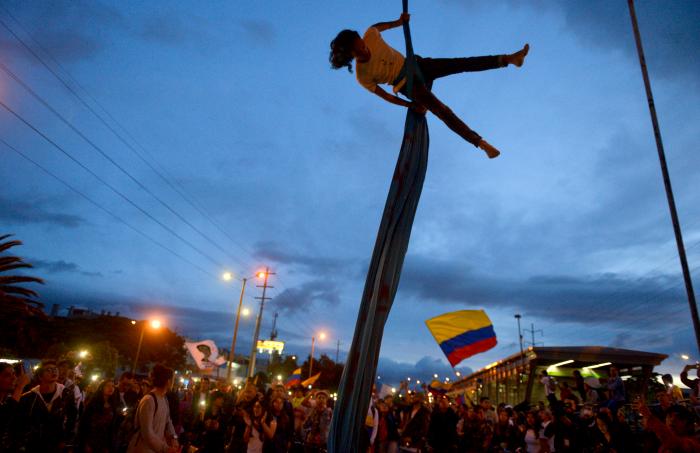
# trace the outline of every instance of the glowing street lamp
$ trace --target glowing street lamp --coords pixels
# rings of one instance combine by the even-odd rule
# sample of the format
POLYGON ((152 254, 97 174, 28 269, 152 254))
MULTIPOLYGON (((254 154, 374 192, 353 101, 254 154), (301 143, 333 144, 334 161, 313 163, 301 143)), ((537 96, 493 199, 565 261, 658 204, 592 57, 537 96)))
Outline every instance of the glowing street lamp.
POLYGON ((81 350, 78 355, 80 359, 85 359, 87 357, 88 353, 88 351, 86 350, 81 350))
MULTIPOLYGON (((313 376, 312 375, 313 366, 314 352, 315 340, 315 336, 312 336, 311 352, 309 370, 309 377, 313 376)), ((326 333, 321 331, 318 335, 320 340, 324 340, 326 337, 326 333)))
POLYGON ((684 361, 688 361, 690 358, 690 356, 686 354, 681 354, 681 357, 684 361))
POLYGON ((260 329, 266 297, 265 296, 267 288, 273 288, 267 284, 270 276, 275 275, 268 267, 264 271, 260 271, 255 275, 259 278, 263 280, 263 285, 258 285, 258 287, 262 287, 262 296, 259 298, 260 302, 260 307, 256 321, 248 367, 248 377, 252 378, 254 374, 256 361, 257 345, 259 339, 260 329))
MULTIPOLYGON (((141 348, 147 324, 154 330, 158 330, 162 325, 161 321, 157 319, 154 319, 148 322, 144 322, 141 332, 138 345, 137 350, 132 369, 132 373, 136 371, 137 366, 141 348)), ((135 324, 135 322, 132 323, 135 324)))
MULTIPOLYGON (((238 309, 237 309, 233 335, 231 347, 229 355, 226 380, 229 381, 231 377, 231 369, 232 371, 235 355, 235 350, 239 323, 241 314, 244 316, 248 316, 250 312, 248 308, 242 308, 242 303, 248 278, 242 278, 242 287, 239 299, 238 309)), ((225 272, 222 276, 223 280, 230 281, 233 279, 233 275, 229 272, 225 272)))

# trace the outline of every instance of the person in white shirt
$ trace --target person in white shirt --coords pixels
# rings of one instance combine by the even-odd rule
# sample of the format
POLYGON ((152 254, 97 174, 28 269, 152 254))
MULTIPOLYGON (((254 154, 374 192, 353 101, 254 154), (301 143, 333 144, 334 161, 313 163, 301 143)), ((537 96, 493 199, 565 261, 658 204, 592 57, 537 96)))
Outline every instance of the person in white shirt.
POLYGON ((128 448, 128 453, 178 453, 180 449, 175 431, 170 416, 169 406, 166 394, 172 386, 173 380, 173 370, 157 363, 151 373, 153 387, 152 391, 142 397, 136 412, 136 423, 138 431, 134 434, 128 448))

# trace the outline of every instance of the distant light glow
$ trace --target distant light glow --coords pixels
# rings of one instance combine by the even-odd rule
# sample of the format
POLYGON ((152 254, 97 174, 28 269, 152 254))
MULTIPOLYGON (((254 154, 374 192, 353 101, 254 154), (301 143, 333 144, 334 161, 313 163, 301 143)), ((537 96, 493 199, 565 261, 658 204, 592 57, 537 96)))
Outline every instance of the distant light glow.
POLYGON ((606 366, 612 365, 612 363, 610 362, 606 362, 598 364, 592 366, 584 367, 586 369, 593 369, 606 366))
POLYGON ((681 358, 686 361, 690 359, 689 355, 685 354, 681 354, 681 358))
POLYGON ((152 328, 157 330, 158 329, 161 327, 161 321, 157 319, 155 319, 150 321, 150 324, 152 328))
POLYGON ((233 278, 233 276, 231 272, 224 272, 222 275, 222 279, 225 281, 231 281, 233 278))
POLYGON ((574 362, 574 360, 572 359, 553 364, 549 366, 548 365, 547 371, 550 371, 555 369, 560 366, 566 365, 574 362))
POLYGON ((97 374, 93 374, 91 377, 92 382, 96 382, 99 378, 100 376, 97 374))
POLYGON ((246 307, 245 307, 241 310, 241 314, 244 316, 249 316, 250 314, 250 309, 246 307))
POLYGON ((136 321, 135 320, 131 320, 131 324, 134 325, 136 324, 136 321))
POLYGON ((86 350, 81 350, 78 355, 79 357, 79 358, 83 359, 87 357, 88 353, 88 351, 86 350))

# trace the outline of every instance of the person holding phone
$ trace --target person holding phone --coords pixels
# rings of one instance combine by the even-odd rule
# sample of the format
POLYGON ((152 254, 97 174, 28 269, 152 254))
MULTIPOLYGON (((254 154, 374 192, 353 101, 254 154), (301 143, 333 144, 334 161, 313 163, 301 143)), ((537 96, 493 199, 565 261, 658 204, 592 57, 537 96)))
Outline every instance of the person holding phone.
POLYGON ((0 365, 0 451, 13 451, 17 441, 12 424, 18 414, 18 405, 23 389, 30 381, 29 376, 25 373, 21 362, 18 363, 17 372, 11 363, 2 362, 0 365))
POLYGON ((696 399, 700 398, 700 364, 696 363, 697 364, 690 364, 685 366, 680 374, 680 378, 684 385, 688 386, 692 391, 692 397, 696 399), (697 374, 698 378, 689 378, 688 373, 691 369, 695 369, 697 374))

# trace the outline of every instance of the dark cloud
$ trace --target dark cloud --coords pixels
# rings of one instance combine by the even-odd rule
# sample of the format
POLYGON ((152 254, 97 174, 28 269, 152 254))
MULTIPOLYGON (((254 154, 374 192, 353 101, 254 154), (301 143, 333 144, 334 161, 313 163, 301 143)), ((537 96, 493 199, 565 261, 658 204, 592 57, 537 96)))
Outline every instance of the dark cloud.
POLYGON ((203 50, 211 44, 211 39, 207 34, 207 30, 211 29, 211 24, 203 18, 199 16, 185 15, 174 12, 168 12, 162 11, 146 17, 137 33, 138 37, 147 41, 173 46, 179 46, 185 44, 196 44, 198 50, 203 50))
POLYGON ((70 214, 56 213, 44 206, 49 203, 42 201, 21 201, 0 197, 0 220, 10 225, 42 224, 62 226, 68 228, 75 228, 83 225, 87 222, 81 217, 70 214))
POLYGON ((340 302, 340 292, 336 284, 329 280, 313 280, 296 287, 283 290, 279 295, 274 298, 275 304, 279 311, 289 313, 304 313, 315 308, 321 308, 331 306, 337 306, 340 302))
POLYGON ((304 271, 311 275, 316 275, 336 272, 346 267, 349 263, 336 257, 332 257, 314 256, 283 249, 281 245, 273 242, 258 242, 255 247, 254 255, 262 260, 266 260, 271 262, 302 267, 304 271))
MULTIPOLYGON (((383 357, 380 357, 377 370, 377 374, 382 378, 378 381, 391 385, 396 385, 410 377, 412 382, 419 380, 422 382, 430 382, 433 378, 433 374, 438 374, 440 380, 444 380, 444 377, 455 378, 455 371, 444 358, 426 356, 414 363, 402 362, 383 357)), ((463 366, 459 366, 455 369, 465 376, 470 374, 474 371, 469 367, 463 366)))
POLYGON ((95 277, 101 277, 104 275, 100 272, 94 272, 81 270, 80 266, 75 263, 69 262, 62 260, 52 261, 48 260, 32 259, 31 258, 26 260, 33 265, 35 269, 39 269, 51 274, 62 273, 76 273, 84 276, 95 277))
POLYGON ((683 283, 678 275, 653 274, 639 278, 608 273, 588 276, 554 275, 538 275, 523 279, 481 275, 457 260, 442 260, 411 255, 407 260, 401 282, 401 297, 408 297, 448 304, 460 304, 466 307, 510 307, 524 312, 524 315, 557 322, 573 322, 587 324, 604 324, 640 327, 659 322, 672 322, 680 309, 684 309, 683 283))
MULTIPOLYGON (((658 0, 654 1, 636 2, 636 11, 645 52, 650 69, 665 77, 688 76, 697 79, 700 74, 700 58, 697 58, 697 52, 700 47, 700 2, 692 0, 676 0, 671 2, 658 0)), ((604 49, 620 50, 629 58, 636 60, 637 56, 627 2, 603 0, 594 0, 586 2, 552 2, 542 3, 547 8, 562 8, 567 25, 584 44, 604 49)))
MULTIPOLYGON (((102 51, 110 41, 105 32, 114 29, 124 29, 127 25, 124 16, 110 5, 99 2, 79 0, 81 1, 9 2, 4 6, 13 17, 17 19, 36 41, 55 58, 63 62, 77 61, 90 58, 102 51)), ((19 42, 12 37, 0 40, 0 48, 29 56, 19 42)), ((29 45, 33 47, 34 43, 21 30, 15 21, 4 16, 3 20, 29 45)))
POLYGON ((176 16, 155 15, 146 19, 140 32, 140 36, 144 39, 167 44, 178 44, 184 42, 189 33, 182 21, 176 16))
POLYGON ((239 26, 251 41, 261 46, 269 46, 273 44, 276 38, 275 26, 269 22, 261 20, 254 20, 243 20, 239 22, 239 26))

